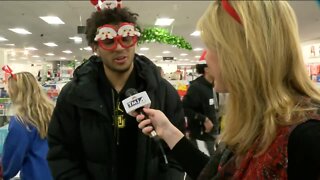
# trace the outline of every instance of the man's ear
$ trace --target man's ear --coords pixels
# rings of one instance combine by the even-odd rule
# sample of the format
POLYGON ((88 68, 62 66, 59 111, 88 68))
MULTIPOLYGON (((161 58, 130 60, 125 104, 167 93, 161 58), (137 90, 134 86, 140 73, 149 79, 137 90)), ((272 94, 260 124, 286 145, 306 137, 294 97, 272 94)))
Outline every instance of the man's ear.
POLYGON ((98 45, 94 44, 91 46, 91 47, 94 54, 96 54, 98 57, 100 53, 99 54, 99 50, 98 45))

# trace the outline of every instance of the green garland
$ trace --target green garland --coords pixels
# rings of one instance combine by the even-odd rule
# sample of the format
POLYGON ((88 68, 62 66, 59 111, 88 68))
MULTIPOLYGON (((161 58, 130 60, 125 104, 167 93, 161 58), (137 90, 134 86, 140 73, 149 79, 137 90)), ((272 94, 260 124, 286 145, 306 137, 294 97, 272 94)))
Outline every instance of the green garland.
POLYGON ((151 27, 153 28, 145 28, 141 33, 141 37, 140 35, 138 44, 148 43, 152 42, 156 42, 164 44, 174 45, 178 47, 179 48, 190 50, 192 50, 192 47, 190 43, 186 41, 183 37, 179 36, 171 35, 167 29, 155 27, 151 27))

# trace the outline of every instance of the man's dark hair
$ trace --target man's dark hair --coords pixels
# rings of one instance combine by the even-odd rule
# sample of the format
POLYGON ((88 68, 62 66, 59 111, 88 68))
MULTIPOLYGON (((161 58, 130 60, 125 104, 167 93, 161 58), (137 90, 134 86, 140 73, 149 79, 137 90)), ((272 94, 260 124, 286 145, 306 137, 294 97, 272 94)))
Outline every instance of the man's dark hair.
POLYGON ((90 46, 96 43, 94 40, 95 36, 96 36, 97 28, 106 24, 118 24, 122 22, 127 22, 131 23, 136 24, 137 18, 139 16, 137 13, 133 13, 127 8, 116 8, 112 9, 104 9, 100 11, 97 11, 92 13, 90 18, 88 20, 87 18, 86 27, 86 38, 89 46, 90 46))
POLYGON ((207 64, 196 64, 196 72, 199 74, 203 74, 206 72, 204 70, 207 66, 207 64))

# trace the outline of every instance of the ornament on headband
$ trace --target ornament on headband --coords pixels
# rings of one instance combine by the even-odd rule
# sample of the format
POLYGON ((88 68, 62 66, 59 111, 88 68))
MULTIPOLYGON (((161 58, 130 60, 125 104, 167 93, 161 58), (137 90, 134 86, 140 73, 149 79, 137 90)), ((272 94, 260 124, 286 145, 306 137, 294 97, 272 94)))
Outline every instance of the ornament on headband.
POLYGON ((106 50, 114 50, 117 46, 118 42, 123 48, 128 48, 133 46, 137 42, 139 35, 140 37, 140 32, 136 30, 136 29, 133 23, 128 23, 124 22, 126 23, 121 23, 118 29, 116 26, 109 24, 104 25, 98 28, 97 31, 96 35, 94 39, 98 44, 101 47, 106 50))
POLYGON ((16 77, 16 75, 12 73, 12 69, 7 65, 6 65, 2 67, 2 70, 11 75, 11 77, 12 77, 16 80, 17 80, 16 77))
POLYGON ((120 8, 122 7, 122 3, 121 0, 114 0, 110 1, 102 0, 90 0, 91 4, 95 7, 97 11, 101 11, 103 9, 109 9, 120 8))

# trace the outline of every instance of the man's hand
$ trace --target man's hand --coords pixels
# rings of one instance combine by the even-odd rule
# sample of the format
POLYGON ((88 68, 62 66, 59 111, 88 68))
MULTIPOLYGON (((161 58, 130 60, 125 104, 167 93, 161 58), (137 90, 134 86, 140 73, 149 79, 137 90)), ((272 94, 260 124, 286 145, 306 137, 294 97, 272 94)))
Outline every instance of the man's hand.
POLYGON ((206 118, 204 122, 205 132, 205 133, 209 133, 212 129, 214 125, 213 124, 211 120, 207 117, 206 118))

